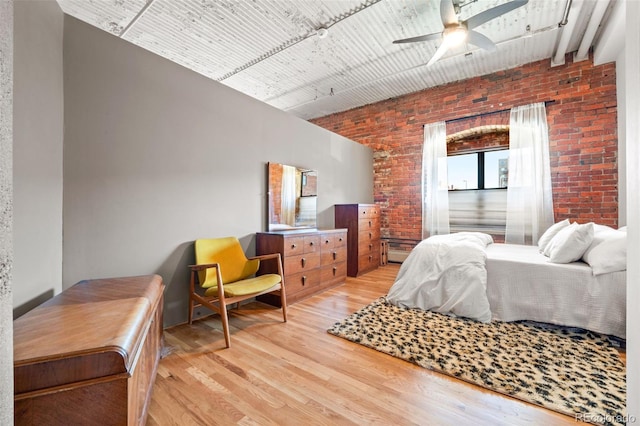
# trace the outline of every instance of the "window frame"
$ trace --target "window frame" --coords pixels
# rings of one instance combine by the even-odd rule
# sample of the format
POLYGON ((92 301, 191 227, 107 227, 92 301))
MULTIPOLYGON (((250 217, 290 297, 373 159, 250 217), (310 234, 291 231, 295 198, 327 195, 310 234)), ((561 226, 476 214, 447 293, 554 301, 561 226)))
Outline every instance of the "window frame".
POLYGON ((496 189, 505 190, 507 189, 507 187, 485 188, 485 153, 489 152, 504 151, 509 151, 509 147, 496 147, 493 148, 463 152, 457 152, 453 154, 448 154, 446 158, 451 157, 474 154, 478 155, 477 156, 477 177, 478 187, 469 189, 448 189, 448 191, 467 191, 490 190, 496 189))

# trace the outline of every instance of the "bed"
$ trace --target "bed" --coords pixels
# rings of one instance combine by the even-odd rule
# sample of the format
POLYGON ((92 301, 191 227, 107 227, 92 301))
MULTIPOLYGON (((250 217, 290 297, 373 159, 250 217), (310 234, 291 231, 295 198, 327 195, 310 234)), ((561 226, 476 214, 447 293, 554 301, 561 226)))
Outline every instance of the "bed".
POLYGON ((582 261, 578 261, 565 264, 550 263, 547 257, 540 253, 537 246, 528 246, 508 244, 491 244, 486 247, 487 295, 493 319, 503 321, 529 320, 583 328, 598 332, 623 338, 626 338, 626 271, 618 271, 594 276, 591 267, 582 261))
POLYGON ((417 245, 404 262, 387 296, 389 302, 398 306, 422 309, 471 318, 484 322, 528 320, 585 329, 626 339, 626 232, 595 224, 576 225, 563 221, 543 235, 538 246, 530 246, 494 243, 489 235, 478 233, 463 233, 432 237, 417 245), (580 228, 583 238, 561 246, 559 240, 564 235, 574 233, 580 228), (552 254, 549 245, 555 242, 557 250, 552 254))

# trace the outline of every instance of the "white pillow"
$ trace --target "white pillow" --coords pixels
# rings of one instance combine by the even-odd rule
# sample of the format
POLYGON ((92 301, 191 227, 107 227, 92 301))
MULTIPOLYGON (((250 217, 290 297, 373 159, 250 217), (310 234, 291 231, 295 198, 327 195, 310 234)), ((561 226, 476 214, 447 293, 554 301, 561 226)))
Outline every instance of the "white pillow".
POLYGON ((583 255, 592 242, 594 237, 594 224, 592 222, 581 225, 575 223, 561 230, 552 240, 550 244, 551 246, 549 258, 551 263, 570 263, 581 259, 583 255))
POLYGON ((618 231, 627 232, 627 226, 624 226, 619 228, 618 227, 618 231))
POLYGON ((551 251, 554 247, 554 245, 557 245, 563 242, 567 237, 572 232, 577 228, 578 224, 575 222, 568 226, 561 228, 553 237, 546 246, 543 253, 545 256, 550 257, 551 251))
POLYGON ((546 248, 549 243, 558 232, 564 228, 570 225, 569 219, 564 220, 556 223, 550 226, 543 234, 538 241, 538 247, 540 252, 544 253, 546 248))
MULTIPOLYGON (((569 228, 574 228, 578 226, 578 225, 575 221, 574 223, 560 228, 546 245, 543 252, 541 253, 545 256, 549 258, 553 244, 553 242, 555 238, 560 232, 569 228)), ((569 231, 565 231, 565 233, 567 232, 569 231)), ((559 241, 561 240, 557 240, 555 241, 559 241)))
POLYGON ((593 275, 598 275, 611 272, 622 271, 627 269, 627 233, 623 231, 614 231, 615 233, 608 234, 606 239, 594 247, 587 250, 583 256, 583 260, 591 266, 593 275))
POLYGON ((594 223, 594 237, 596 237, 600 235, 606 234, 612 231, 616 231, 617 230, 607 225, 603 225, 594 223))
POLYGON ((583 255, 583 258, 593 249, 604 241, 615 235, 620 232, 606 225, 594 224, 594 237, 592 242, 583 255))

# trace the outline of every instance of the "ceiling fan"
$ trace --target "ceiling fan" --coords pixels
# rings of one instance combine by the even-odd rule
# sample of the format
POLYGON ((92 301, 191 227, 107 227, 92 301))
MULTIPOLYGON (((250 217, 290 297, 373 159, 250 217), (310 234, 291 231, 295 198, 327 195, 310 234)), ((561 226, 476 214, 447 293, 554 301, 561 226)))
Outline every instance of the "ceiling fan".
POLYGON ((440 7, 440 12, 444 30, 440 32, 404 39, 392 41, 394 44, 418 42, 423 41, 434 40, 442 37, 442 43, 426 66, 430 66, 443 56, 449 48, 459 45, 466 41, 469 43, 489 51, 496 51, 496 46, 489 38, 473 29, 485 23, 502 15, 527 4, 529 0, 513 0, 507 3, 493 7, 477 14, 463 21, 459 20, 457 16, 461 7, 453 2, 456 0, 441 0, 440 7))

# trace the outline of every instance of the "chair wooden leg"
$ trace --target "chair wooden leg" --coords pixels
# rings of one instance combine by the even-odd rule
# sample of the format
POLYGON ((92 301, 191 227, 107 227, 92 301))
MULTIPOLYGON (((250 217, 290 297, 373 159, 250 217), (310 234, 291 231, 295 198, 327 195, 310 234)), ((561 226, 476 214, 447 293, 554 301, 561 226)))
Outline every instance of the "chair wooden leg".
POLYGON ((287 306, 285 290, 284 286, 283 285, 280 292, 281 294, 281 303, 283 314, 283 318, 284 322, 287 322, 287 306))
POLYGON ((194 301, 190 296, 189 298, 188 319, 188 324, 192 324, 193 319, 193 315, 194 301))
POLYGON ((227 305, 221 304, 220 307, 220 314, 222 322, 223 330, 227 349, 228 348, 230 348, 230 335, 228 317, 226 306, 227 305))

